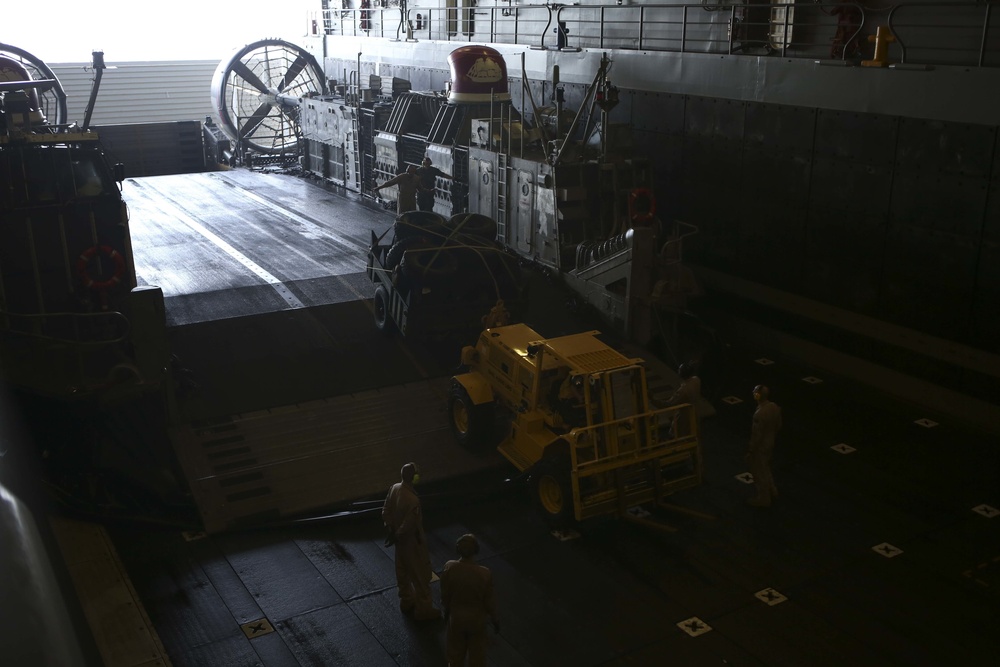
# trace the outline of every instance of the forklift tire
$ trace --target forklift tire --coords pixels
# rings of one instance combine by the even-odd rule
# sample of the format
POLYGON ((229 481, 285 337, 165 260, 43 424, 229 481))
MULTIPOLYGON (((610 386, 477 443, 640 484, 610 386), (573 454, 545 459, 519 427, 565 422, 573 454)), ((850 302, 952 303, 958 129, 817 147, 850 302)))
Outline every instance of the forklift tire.
POLYGON ((376 328, 384 334, 389 335, 395 332, 396 327, 390 315, 390 305, 391 301, 388 291, 385 286, 380 284, 376 286, 373 301, 373 308, 375 324, 376 328))
POLYGON ((451 427, 456 439, 463 448, 470 448, 484 443, 488 440, 491 430, 494 404, 491 402, 479 405, 474 404, 466 389, 460 384, 456 382, 452 385, 449 395, 449 415, 451 427))
POLYGON ((554 460, 544 460, 535 466, 531 476, 533 495, 538 508, 552 528, 564 528, 573 523, 574 516, 572 488, 570 479, 568 462, 563 465, 554 460))

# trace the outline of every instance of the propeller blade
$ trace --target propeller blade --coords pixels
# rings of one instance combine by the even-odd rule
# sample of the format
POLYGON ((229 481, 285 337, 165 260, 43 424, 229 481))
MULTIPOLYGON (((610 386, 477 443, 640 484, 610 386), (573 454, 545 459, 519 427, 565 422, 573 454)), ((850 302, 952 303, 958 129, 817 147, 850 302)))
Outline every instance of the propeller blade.
POLYGON ((300 74, 307 64, 307 60, 301 53, 290 66, 278 87, 278 91, 281 92, 300 74))
POLYGON ((233 66, 232 71, 237 74, 253 87, 263 93, 269 93, 269 89, 258 77, 253 71, 248 68, 246 64, 241 61, 237 61, 233 66))
POLYGON ((240 128, 239 137, 241 140, 253 134, 268 115, 273 106, 267 103, 262 103, 247 120, 245 124, 240 128))

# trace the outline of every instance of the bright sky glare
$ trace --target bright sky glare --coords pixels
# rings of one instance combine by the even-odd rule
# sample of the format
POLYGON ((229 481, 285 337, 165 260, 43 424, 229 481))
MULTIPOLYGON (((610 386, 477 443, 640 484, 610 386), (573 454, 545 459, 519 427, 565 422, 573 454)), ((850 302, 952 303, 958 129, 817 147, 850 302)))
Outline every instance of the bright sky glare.
POLYGON ((281 38, 300 45, 306 33, 310 12, 320 13, 321 0, 171 0, 167 2, 152 3, 141 0, 98 0, 91 2, 79 0, 18 0, 5 3, 0 20, 0 41, 27 51, 47 64, 90 62, 92 51, 104 51, 106 62, 166 60, 222 60, 247 43, 267 38, 281 38))

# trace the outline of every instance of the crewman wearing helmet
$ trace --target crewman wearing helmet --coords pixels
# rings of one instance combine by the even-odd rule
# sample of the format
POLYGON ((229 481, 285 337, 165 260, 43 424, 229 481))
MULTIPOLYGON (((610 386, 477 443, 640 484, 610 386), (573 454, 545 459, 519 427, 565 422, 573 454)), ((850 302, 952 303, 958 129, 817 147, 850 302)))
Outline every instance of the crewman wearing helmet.
POLYGON ((440 611, 433 606, 430 589, 432 574, 426 538, 422 521, 421 503, 414 486, 419 480, 419 469, 415 463, 407 463, 400 469, 401 480, 390 488, 382 510, 382 519, 387 531, 386 546, 395 545, 395 568, 401 612, 412 613, 415 620, 433 620, 441 617, 440 611))
POLYGON ((478 539, 473 534, 464 534, 456 541, 456 550, 461 559, 447 561, 441 576, 441 587, 442 603, 448 624, 446 642, 446 653, 449 667, 460 667, 466 665, 466 657, 470 667, 484 667, 486 663, 485 652, 487 640, 486 629, 487 620, 491 621, 495 631, 499 632, 499 623, 495 604, 492 574, 489 569, 474 562, 474 557, 479 551, 478 539))

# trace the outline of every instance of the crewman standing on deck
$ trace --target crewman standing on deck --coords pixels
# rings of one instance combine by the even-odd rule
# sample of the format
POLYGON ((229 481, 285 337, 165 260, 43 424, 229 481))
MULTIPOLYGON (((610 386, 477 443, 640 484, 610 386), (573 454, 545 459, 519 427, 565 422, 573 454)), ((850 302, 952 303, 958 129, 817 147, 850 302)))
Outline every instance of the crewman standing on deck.
POLYGON ((758 405, 753 416, 752 431, 747 452, 745 457, 754 480, 756 495, 748 501, 750 505, 758 507, 769 507, 778 496, 778 492, 771 469, 771 461, 774 451, 776 434, 782 427, 782 416, 780 407, 769 399, 769 389, 763 385, 756 385, 753 390, 753 396, 758 405))
MULTIPOLYGON (((687 362, 680 365, 677 372, 680 378, 680 383, 677 389, 668 400, 666 406, 673 406, 689 403, 697 421, 697 402, 701 395, 701 380, 695 373, 694 362, 687 362)), ((689 415, 685 413, 683 421, 680 412, 675 412, 672 421, 672 437, 677 437, 689 435, 690 427, 689 415)))
POLYGON ((473 534, 464 534, 456 541, 456 550, 461 559, 447 561, 441 576, 441 595, 447 621, 446 652, 449 667, 464 667, 467 657, 469 667, 486 667, 485 651, 487 641, 486 622, 490 619, 495 631, 499 632, 499 622, 496 610, 492 574, 489 569, 474 562, 474 557, 479 551, 478 541, 473 534))
POLYGON ((411 462, 401 468, 401 480, 390 488, 382 510, 382 519, 387 531, 386 546, 395 545, 395 570, 401 611, 407 614, 412 613, 415 620, 431 620, 440 618, 441 612, 433 606, 430 589, 432 574, 426 538, 423 525, 421 503, 414 486, 419 480, 419 470, 416 464, 411 462))
POLYGON ((436 179, 440 177, 451 181, 451 176, 432 166, 432 162, 429 157, 424 157, 421 166, 417 171, 417 175, 420 180, 417 195, 417 204, 420 211, 432 211, 434 206, 436 179))
POLYGON ((404 172, 381 184, 374 188, 374 191, 377 195, 381 189, 393 186, 398 186, 397 201, 397 214, 401 214, 409 211, 416 210, 416 198, 419 185, 419 178, 417 175, 417 167, 410 164, 404 172))

